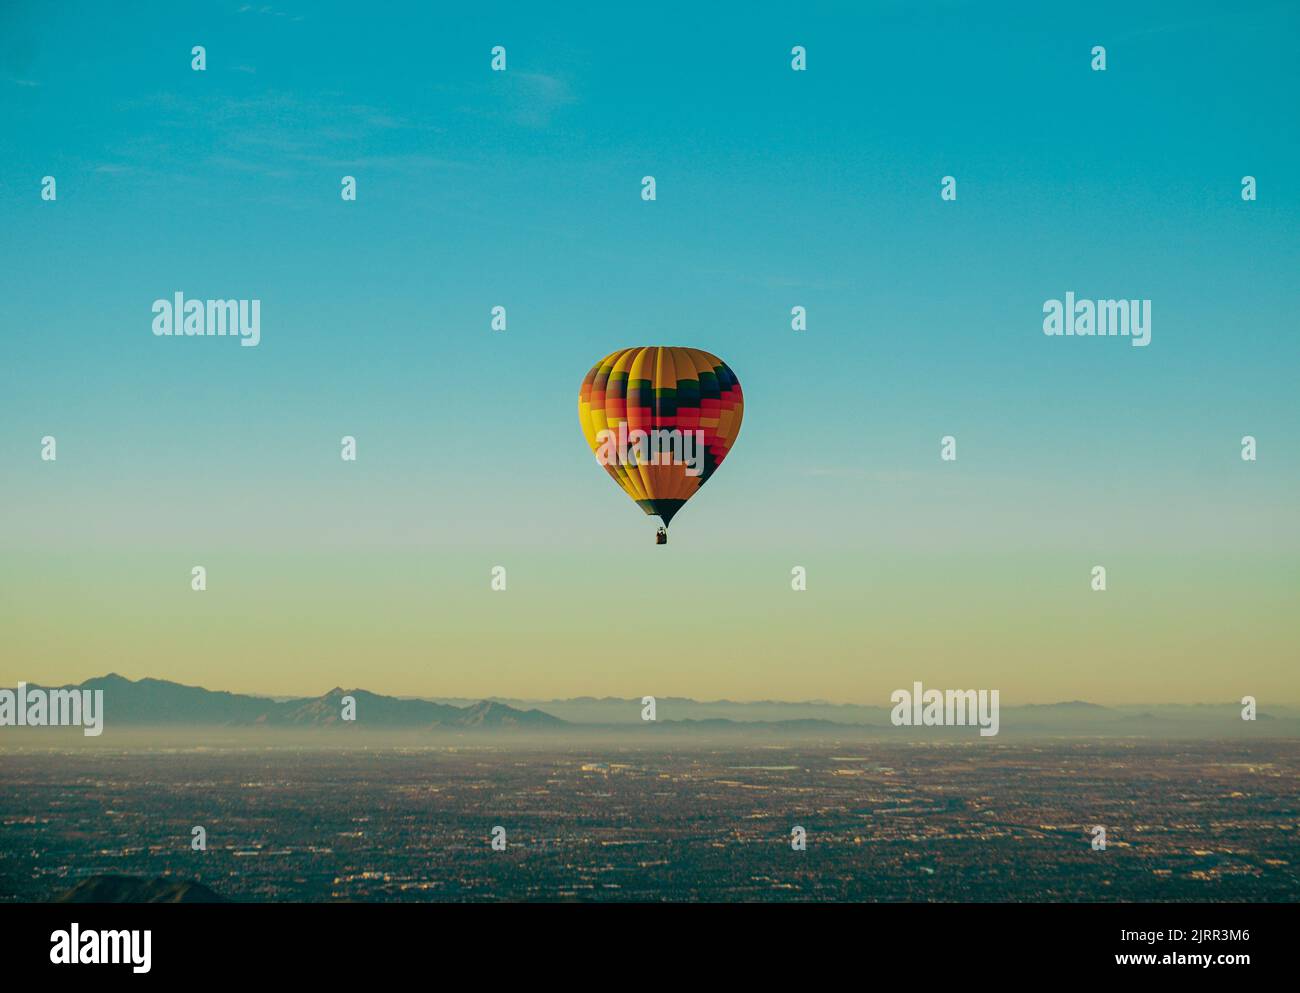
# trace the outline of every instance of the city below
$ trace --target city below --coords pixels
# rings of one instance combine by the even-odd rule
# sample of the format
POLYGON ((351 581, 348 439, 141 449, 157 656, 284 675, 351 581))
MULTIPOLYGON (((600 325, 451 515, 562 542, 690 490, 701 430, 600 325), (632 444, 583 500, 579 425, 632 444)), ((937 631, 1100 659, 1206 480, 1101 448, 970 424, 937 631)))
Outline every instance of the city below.
POLYGON ((29 737, 0 762, 0 901, 53 901, 105 875, 198 884, 231 901, 774 901, 1295 901, 1300 895, 1296 825, 1300 812, 1300 750, 1292 739, 1159 742, 1134 739, 780 741, 737 733, 662 743, 507 741, 489 736, 453 743, 326 748, 302 743, 273 746, 255 734, 245 743, 43 748, 29 737))

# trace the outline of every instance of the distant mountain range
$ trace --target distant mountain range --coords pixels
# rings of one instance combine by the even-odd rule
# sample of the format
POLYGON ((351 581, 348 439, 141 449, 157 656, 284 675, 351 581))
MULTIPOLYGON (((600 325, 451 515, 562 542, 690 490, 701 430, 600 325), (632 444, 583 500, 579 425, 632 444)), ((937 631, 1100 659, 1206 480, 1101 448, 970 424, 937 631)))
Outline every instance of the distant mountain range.
MULTIPOLYGON (((966 728, 895 728, 890 721, 891 707, 809 701, 700 701, 677 697, 658 697, 655 722, 643 721, 641 698, 582 697, 562 700, 402 698, 337 687, 320 696, 282 699, 217 691, 153 678, 134 680, 112 673, 59 689, 104 690, 105 727, 182 726, 301 729, 336 727, 371 731, 468 730, 481 729, 535 732, 600 730, 697 733, 708 732, 900 735, 967 734, 966 728), (356 701, 356 721, 342 720, 345 696, 356 701)), ((1241 721, 1239 704, 1103 706, 1082 701, 1000 707, 1002 733, 1193 737, 1253 735, 1300 736, 1300 709, 1281 707, 1274 713, 1260 712, 1255 722, 1241 721)))
MULTIPOLYGON (((1253 730, 1249 722, 1242 721, 1240 703, 1201 704, 1144 704, 1107 706, 1076 700, 1047 704, 1002 705, 1000 709, 1002 730, 1044 732, 1113 730, 1118 733, 1135 734, 1134 725, 1149 723, 1159 735, 1167 727, 1253 730)), ((843 704, 820 701, 702 701, 686 698, 662 696, 656 700, 658 722, 703 725, 729 724, 876 728, 892 733, 907 730, 891 726, 891 705, 843 704)), ((489 699, 507 706, 537 708, 573 724, 632 725, 642 723, 640 698, 582 697, 558 700, 535 700, 495 697, 489 699)), ((1300 709, 1274 705, 1258 713, 1256 727, 1272 724, 1270 734, 1300 733, 1300 709)), ((450 706, 465 703, 457 698, 433 698, 450 706)))
POLYGON ((370 730, 441 728, 546 728, 562 726, 566 722, 540 710, 514 708, 498 702, 480 701, 464 706, 385 696, 358 689, 347 690, 337 687, 318 697, 282 700, 211 690, 148 677, 135 681, 112 673, 59 689, 103 690, 106 726, 136 725, 259 726, 288 728, 355 725, 370 730), (355 700, 356 722, 343 721, 344 697, 355 700))

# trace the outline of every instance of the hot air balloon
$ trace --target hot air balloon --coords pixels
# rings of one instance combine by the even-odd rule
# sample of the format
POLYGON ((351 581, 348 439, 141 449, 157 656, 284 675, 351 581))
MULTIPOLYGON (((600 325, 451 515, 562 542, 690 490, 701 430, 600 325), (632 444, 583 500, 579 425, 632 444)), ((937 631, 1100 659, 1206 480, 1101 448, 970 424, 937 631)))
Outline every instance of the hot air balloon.
POLYGON ((662 519, 656 543, 666 543, 668 525, 679 510, 717 470, 735 442, 744 412, 741 387, 733 371, 718 357, 696 348, 642 346, 617 350, 595 364, 582 382, 578 405, 580 423, 587 443, 614 480, 647 514, 662 519))

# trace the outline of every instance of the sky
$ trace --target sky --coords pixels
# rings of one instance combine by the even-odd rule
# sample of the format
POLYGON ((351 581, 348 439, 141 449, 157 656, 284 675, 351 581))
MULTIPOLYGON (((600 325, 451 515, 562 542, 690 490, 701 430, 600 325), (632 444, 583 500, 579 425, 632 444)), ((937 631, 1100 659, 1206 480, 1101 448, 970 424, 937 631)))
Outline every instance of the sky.
POLYGON ((884 703, 896 687, 999 688, 1004 702, 1300 702, 1297 359, 1299 7, 1288 3, 1018 4, 476 5, 470 14, 428 5, 67 4, 0 7, 0 684, 69 682, 112 671, 251 693, 316 694, 338 685, 406 695, 539 697, 659 695, 884 703), (594 461, 578 427, 576 394, 589 367, 616 348, 651 344, 702 347, 727 361, 745 390, 745 422, 728 461, 673 522, 669 545, 594 461), (151 303, 175 294, 261 300, 261 344, 153 336, 151 303), (1065 296, 1152 300, 1152 342, 1044 336, 1042 305, 1065 296), (357 438, 357 462, 340 460, 341 436, 357 438), (1258 461, 1240 459, 1242 436, 1258 438, 1258 461), (791 307, 807 307, 808 330, 791 331, 791 307), (192 566, 207 568, 207 591, 190 590, 192 566), (957 438, 957 461, 939 459, 944 435, 957 438), (507 48, 506 72, 489 69, 494 45, 507 48), (808 70, 791 71, 792 46, 805 46, 808 70), (206 46, 207 70, 191 70, 192 46, 206 46), (489 329, 496 305, 507 307, 508 330, 489 329), (1106 46, 1106 71, 1091 70, 1092 46, 1106 46), (1258 200, 1242 201, 1244 175, 1257 177, 1258 200), (1107 591, 1091 590, 1093 566, 1106 566, 1107 591), (57 438, 57 461, 41 461, 44 436, 57 438), (506 567, 507 590, 490 589, 492 567, 506 567), (41 199, 42 177, 56 177, 57 200, 41 199), (957 200, 940 199, 942 177, 955 177, 957 200), (791 590, 793 567, 807 569, 807 590, 791 590), (346 175, 357 180, 356 202, 339 197, 346 175))

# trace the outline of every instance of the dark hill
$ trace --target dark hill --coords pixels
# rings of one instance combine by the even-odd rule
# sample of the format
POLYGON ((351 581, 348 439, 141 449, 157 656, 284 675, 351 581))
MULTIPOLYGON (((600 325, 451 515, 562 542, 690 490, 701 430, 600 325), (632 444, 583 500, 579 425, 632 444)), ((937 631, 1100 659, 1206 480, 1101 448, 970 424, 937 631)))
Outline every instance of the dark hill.
POLYGON ((223 903, 228 901, 214 891, 199 882, 161 878, 147 879, 117 875, 99 875, 86 878, 54 898, 54 903, 223 903))

